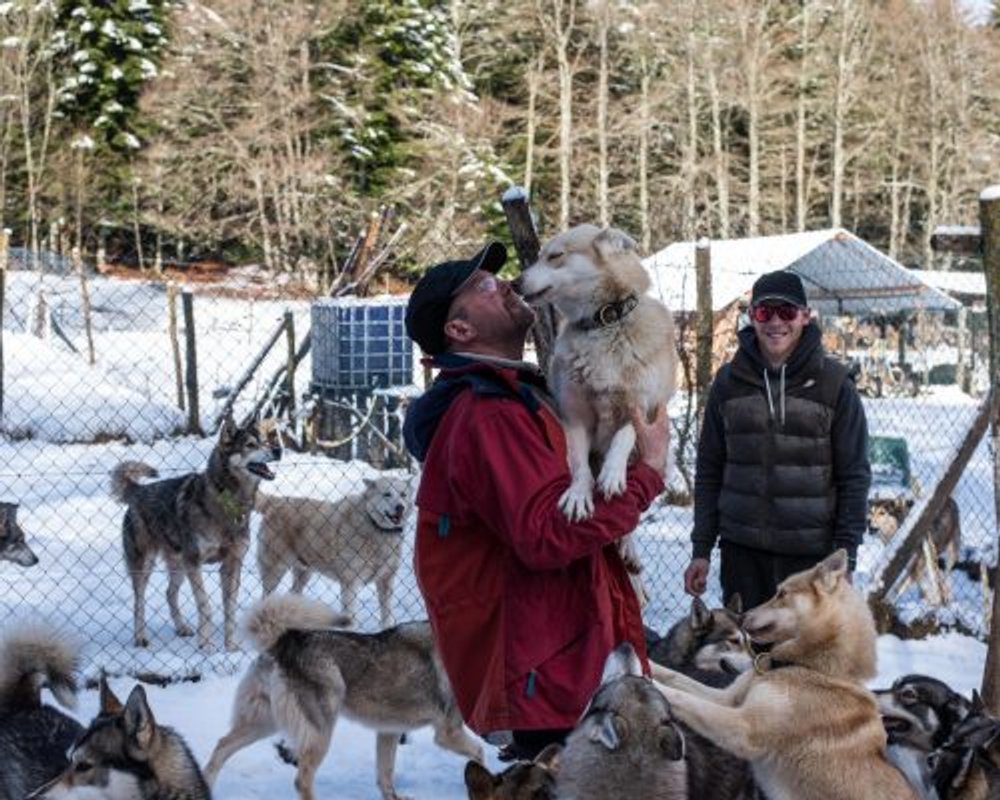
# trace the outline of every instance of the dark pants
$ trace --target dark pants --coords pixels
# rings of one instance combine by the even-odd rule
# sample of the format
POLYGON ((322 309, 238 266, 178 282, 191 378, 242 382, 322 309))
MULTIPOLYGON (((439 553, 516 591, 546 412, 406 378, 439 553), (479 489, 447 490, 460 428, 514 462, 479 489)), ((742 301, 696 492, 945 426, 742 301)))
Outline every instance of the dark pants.
POLYGON ((721 541, 720 546, 720 578, 724 603, 728 603, 733 594, 740 593, 744 612, 769 600, 776 592, 777 587, 786 577, 814 566, 826 556, 820 555, 782 555, 721 541))
POLYGON ((510 747, 512 757, 521 760, 532 760, 548 745, 554 743, 564 744, 566 737, 572 729, 542 729, 538 730, 512 730, 513 743, 510 747))

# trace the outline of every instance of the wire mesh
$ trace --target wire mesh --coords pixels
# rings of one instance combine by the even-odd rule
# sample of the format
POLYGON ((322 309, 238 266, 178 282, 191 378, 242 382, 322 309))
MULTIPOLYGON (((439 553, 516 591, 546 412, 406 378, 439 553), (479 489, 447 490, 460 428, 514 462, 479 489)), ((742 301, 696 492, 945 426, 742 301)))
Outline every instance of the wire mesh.
MULTIPOLYGON (((219 515, 230 528, 246 514, 239 587, 230 592, 235 620, 266 590, 299 589, 350 612, 358 629, 369 630, 426 615, 412 571, 413 491, 420 473, 401 445, 401 423, 407 404, 427 378, 416 358, 410 386, 382 389, 315 386, 309 355, 296 366, 294 390, 272 380, 289 358, 281 336, 235 398, 234 387, 288 311, 299 343, 315 321, 312 300, 293 295, 264 298, 228 287, 194 286, 193 328, 183 318, 174 294, 161 279, 91 276, 89 313, 84 314, 79 277, 11 267, 7 272, 3 320, 3 392, 0 489, 8 529, 21 528, 39 563, 31 567, 0 560, 0 612, 6 618, 42 617, 84 645, 85 671, 159 675, 167 679, 240 669, 250 652, 238 636, 231 651, 223 646, 223 574, 214 552, 201 567, 212 620, 207 641, 199 641, 196 603, 187 579, 180 587, 175 615, 169 606, 170 574, 160 556, 145 592, 146 647, 135 645, 134 594, 123 546, 123 523, 128 506, 111 495, 110 474, 122 462, 145 462, 165 482, 205 474, 220 437, 214 423, 228 402, 238 423, 261 405, 264 417, 280 412, 284 452, 271 480, 260 480, 256 511, 224 496, 196 512, 219 515), (198 419, 193 421, 185 343, 190 333, 196 352, 198 419), (87 318, 92 329, 94 364, 84 343, 87 318)), ((908 518, 941 480, 976 416, 987 389, 985 310, 974 302, 965 307, 919 283, 897 284, 907 271, 871 263, 869 253, 842 247, 811 263, 802 255, 784 265, 803 275, 829 352, 855 365, 873 444, 870 530, 863 532, 857 580, 862 589, 874 584, 908 518)), ((901 581, 889 591, 896 630, 951 626, 985 637, 990 592, 985 569, 995 564, 997 529, 993 501, 993 455, 984 435, 958 480, 947 505, 901 581)), ((645 623, 661 633, 689 607, 681 577, 690 557, 691 501, 698 427, 696 390, 683 382, 670 407, 676 463, 668 490, 647 512, 636 535, 651 601, 644 611, 645 623)), ((754 270, 727 267, 720 250, 716 303, 715 366, 732 356, 754 270)), ((182 555, 191 530, 184 525, 200 497, 189 486, 162 503, 135 510, 182 555)), ((685 298, 669 297, 678 324, 680 360, 694 358, 693 308, 685 298)), ((713 559, 707 600, 718 604, 717 559, 713 559)), ((666 272, 656 285, 684 286, 684 279, 666 272)), ((441 259, 452 257, 452 245, 441 243, 441 259)))

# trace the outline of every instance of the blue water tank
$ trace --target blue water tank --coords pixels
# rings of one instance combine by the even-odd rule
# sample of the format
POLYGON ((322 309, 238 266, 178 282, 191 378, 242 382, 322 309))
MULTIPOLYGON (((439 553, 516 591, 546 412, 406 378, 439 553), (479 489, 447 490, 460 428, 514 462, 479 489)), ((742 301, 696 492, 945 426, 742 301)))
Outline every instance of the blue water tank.
POLYGON ((311 308, 312 382, 317 389, 348 390, 404 386, 413 383, 413 343, 406 334, 404 320, 407 297, 382 296, 374 298, 329 298, 315 301, 311 308))

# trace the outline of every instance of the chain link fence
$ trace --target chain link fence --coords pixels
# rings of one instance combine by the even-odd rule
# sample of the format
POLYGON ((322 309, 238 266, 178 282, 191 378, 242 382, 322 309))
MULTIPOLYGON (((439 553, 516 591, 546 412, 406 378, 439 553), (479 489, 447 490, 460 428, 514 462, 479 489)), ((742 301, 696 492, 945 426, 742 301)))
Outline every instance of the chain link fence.
MULTIPOLYGON (((214 519, 221 530, 248 525, 249 540, 231 596, 236 620, 266 590, 298 589, 351 612, 358 629, 370 630, 425 615, 412 572, 413 493, 420 473, 401 445, 401 425, 407 404, 428 378, 402 332, 399 296, 321 300, 295 283, 279 286, 251 270, 233 270, 223 282, 188 282, 176 291, 160 278, 7 269, 3 302, 3 374, 0 499, 8 505, 8 532, 19 525, 39 562, 31 567, 0 560, 0 611, 4 618, 42 618, 83 643, 87 675, 103 670, 172 679, 240 669, 248 656, 237 637, 231 650, 223 642, 223 571, 216 560, 201 567, 213 627, 199 631, 195 598, 185 580, 171 610, 171 572, 159 557, 144 592, 145 646, 136 646, 133 587, 122 529, 128 507, 136 516, 124 536, 134 555, 149 545, 137 540, 137 520, 183 551, 191 513, 214 519), (233 485, 213 471, 212 451, 225 446, 233 461, 262 462, 271 440, 235 441, 223 424, 228 411, 237 425, 254 416, 277 420, 282 460, 253 468, 262 478, 252 514, 233 485), (172 491, 131 495, 130 505, 113 495, 110 474, 128 461, 149 465, 172 491), (285 366, 302 352, 289 381, 285 366), (198 485, 177 480, 195 473, 198 485)), ((858 580, 863 589, 875 587, 916 515, 946 474, 981 407, 986 388, 984 311, 928 288, 920 280, 899 289, 905 270, 882 273, 854 249, 837 251, 825 267, 813 248, 796 261, 760 260, 760 271, 786 266, 804 277, 828 350, 856 364, 872 437, 873 482, 871 526, 860 552, 858 580)), ((900 578, 885 591, 896 630, 954 626, 983 637, 988 629, 986 570, 997 558, 991 454, 981 435, 928 536, 900 578)), ((697 392, 684 380, 670 408, 676 464, 668 491, 650 508, 637 533, 651 599, 644 612, 647 624, 661 633, 689 608, 681 577, 690 555, 691 495, 697 434, 697 392)), ((739 268, 729 267, 723 242, 713 246, 716 366, 732 354, 756 263, 744 246, 739 268)), ((694 358, 693 259, 656 256, 647 261, 655 287, 677 316, 682 365, 694 358)), ((442 241, 440 258, 472 249, 442 241)), ((708 600, 717 603, 718 575, 712 574, 708 600)), ((138 475, 134 464, 118 475, 138 475)))

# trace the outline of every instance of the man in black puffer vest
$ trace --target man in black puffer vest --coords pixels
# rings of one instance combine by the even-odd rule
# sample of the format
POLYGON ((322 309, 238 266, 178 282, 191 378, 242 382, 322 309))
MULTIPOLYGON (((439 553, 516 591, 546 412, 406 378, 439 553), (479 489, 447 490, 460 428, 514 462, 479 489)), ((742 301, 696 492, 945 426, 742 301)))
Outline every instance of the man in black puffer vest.
POLYGON ((750 313, 752 325, 739 332, 739 349, 733 359, 719 370, 709 391, 697 457, 692 561, 684 574, 686 592, 696 595, 705 591, 712 548, 719 539, 724 602, 739 591, 745 608, 752 608, 773 596, 779 583, 788 575, 811 567, 840 546, 847 549, 853 571, 857 547, 866 528, 867 497, 871 479, 866 418, 862 402, 845 366, 825 354, 817 325, 812 323, 802 282, 796 274, 783 271, 762 275, 753 286, 750 313))

